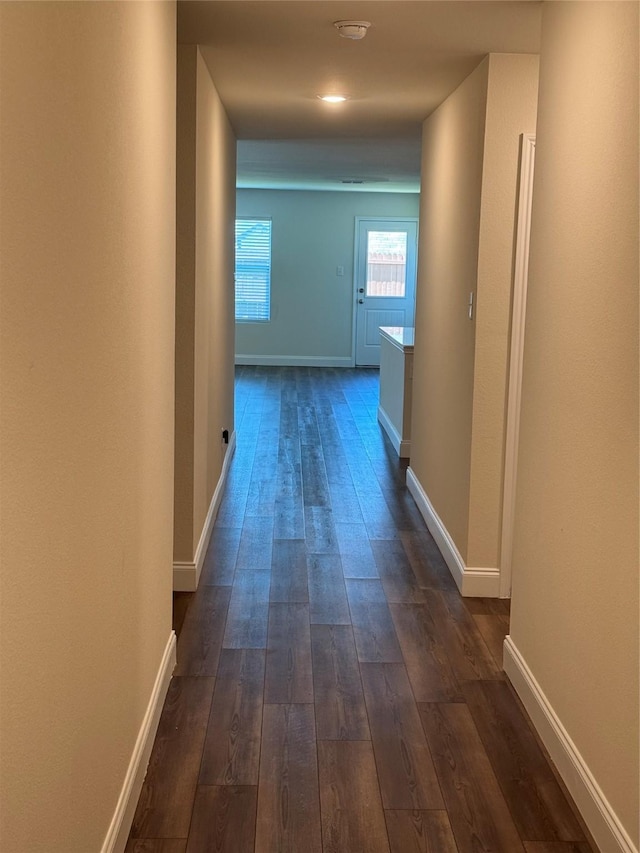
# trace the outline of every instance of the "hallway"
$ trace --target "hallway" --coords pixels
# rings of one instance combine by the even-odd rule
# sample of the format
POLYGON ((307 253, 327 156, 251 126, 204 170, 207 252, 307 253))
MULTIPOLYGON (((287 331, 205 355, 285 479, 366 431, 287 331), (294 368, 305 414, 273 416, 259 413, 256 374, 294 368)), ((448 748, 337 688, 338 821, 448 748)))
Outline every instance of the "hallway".
POLYGON ((368 370, 240 367, 235 370, 237 447, 197 593, 176 595, 175 620, 178 633, 178 664, 170 687, 126 853, 378 853, 590 853, 591 848, 501 670, 502 641, 508 629, 508 601, 462 599, 404 483, 405 472, 377 424, 378 372, 368 370))

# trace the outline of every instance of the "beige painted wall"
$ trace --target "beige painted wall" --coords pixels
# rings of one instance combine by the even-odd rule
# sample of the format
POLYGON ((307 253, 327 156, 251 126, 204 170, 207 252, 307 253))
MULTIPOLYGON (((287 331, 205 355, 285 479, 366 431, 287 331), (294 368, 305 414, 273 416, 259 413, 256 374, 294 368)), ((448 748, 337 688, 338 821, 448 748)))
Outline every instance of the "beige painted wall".
POLYGON ((202 534, 210 504, 221 474, 226 448, 221 439, 222 429, 233 431, 234 329, 235 138, 206 66, 196 46, 178 45, 178 175, 176 321, 176 441, 175 474, 176 486, 174 560, 189 561, 193 559, 202 534))
POLYGON ((519 144, 519 134, 535 130, 538 60, 536 56, 491 54, 424 123, 414 386, 411 467, 468 567, 499 567, 506 400, 519 144), (469 293, 474 294, 475 320, 468 319, 469 293))
POLYGON ((468 534, 475 327, 467 318, 468 293, 476 291, 483 160, 489 63, 487 58, 423 124, 422 181, 414 360, 411 468, 427 493, 461 553, 466 555, 468 534))
POLYGON ((174 252, 175 235, 175 5, 171 3, 28 3, 0 3, 1 167, 0 217, 2 304, 0 315, 1 452, 0 745, 0 849, 9 853, 83 853, 100 850, 115 808, 171 629, 173 458, 174 252))
POLYGON ((511 633, 513 640, 631 838, 638 846, 638 620, 638 11, 637 3, 559 3, 545 3, 524 369, 514 557, 511 633))
POLYGON ((193 559, 195 547, 193 543, 194 507, 194 373, 195 369, 194 344, 196 248, 196 93, 197 49, 192 46, 177 45, 177 68, 176 171, 176 245, 175 352, 175 436, 174 491, 174 559, 193 559))
POLYGON ((537 107, 539 58, 535 55, 493 54, 489 58, 489 72, 484 147, 475 321, 475 343, 468 535, 466 564, 477 567, 500 567, 505 442, 505 415, 507 398, 517 199, 520 134, 535 132, 537 107))

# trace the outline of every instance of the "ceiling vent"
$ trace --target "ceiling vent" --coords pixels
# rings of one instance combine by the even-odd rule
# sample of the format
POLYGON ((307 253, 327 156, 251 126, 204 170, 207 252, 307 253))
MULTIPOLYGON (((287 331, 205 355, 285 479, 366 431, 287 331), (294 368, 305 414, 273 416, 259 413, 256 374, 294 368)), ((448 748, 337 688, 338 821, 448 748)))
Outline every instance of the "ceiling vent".
POLYGON ((366 36, 368 28, 372 25, 367 21, 359 21, 345 20, 333 22, 341 37, 353 40, 361 40, 366 36))
POLYGON ((366 176, 367 175, 359 177, 351 177, 337 178, 343 184, 355 184, 384 183, 389 181, 389 178, 385 177, 380 177, 366 176))

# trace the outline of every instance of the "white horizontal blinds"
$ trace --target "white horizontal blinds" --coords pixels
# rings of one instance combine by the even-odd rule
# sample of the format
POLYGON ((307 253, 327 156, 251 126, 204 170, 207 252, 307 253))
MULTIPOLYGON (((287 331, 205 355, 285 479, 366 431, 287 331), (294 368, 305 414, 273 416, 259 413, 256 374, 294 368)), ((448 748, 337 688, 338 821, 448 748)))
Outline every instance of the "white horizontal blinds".
POLYGON ((235 246, 236 250, 235 279, 236 320, 253 321, 268 321, 270 317, 271 238, 271 219, 237 219, 235 227, 235 246))

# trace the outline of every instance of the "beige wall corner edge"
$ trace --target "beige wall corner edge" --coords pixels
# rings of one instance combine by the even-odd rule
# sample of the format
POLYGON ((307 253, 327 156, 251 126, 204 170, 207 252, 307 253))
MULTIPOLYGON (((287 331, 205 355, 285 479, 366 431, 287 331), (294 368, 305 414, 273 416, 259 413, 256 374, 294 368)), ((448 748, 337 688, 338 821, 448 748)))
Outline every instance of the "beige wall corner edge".
POLYGON ((197 589, 202 571, 204 560, 224 491, 229 469, 236 448, 236 433, 234 430, 229 437, 229 444, 225 456, 220 477, 214 491, 193 561, 173 561, 173 592, 192 592, 197 589))
POLYGON ((377 419, 384 430, 393 447, 400 458, 410 458, 411 440, 403 438, 397 428, 392 419, 382 406, 379 406, 377 412, 377 419))
POLYGON ((504 642, 504 669, 513 687, 520 698, 536 730, 548 752, 596 843, 600 849, 609 853, 638 853, 638 849, 625 830, 581 754, 578 750, 514 642, 508 634, 504 642))
POLYGON ((124 853, 131 826, 147 769, 163 706, 176 662, 176 633, 172 630, 168 639, 145 714, 139 732, 112 820, 101 849, 101 853, 124 853))
POLYGON ((498 598, 500 594, 500 572, 498 568, 488 567, 480 568, 466 566, 452 538, 436 512, 425 491, 411 467, 407 471, 407 487, 424 519, 426 524, 438 547, 460 592, 463 597, 481 597, 498 598))

